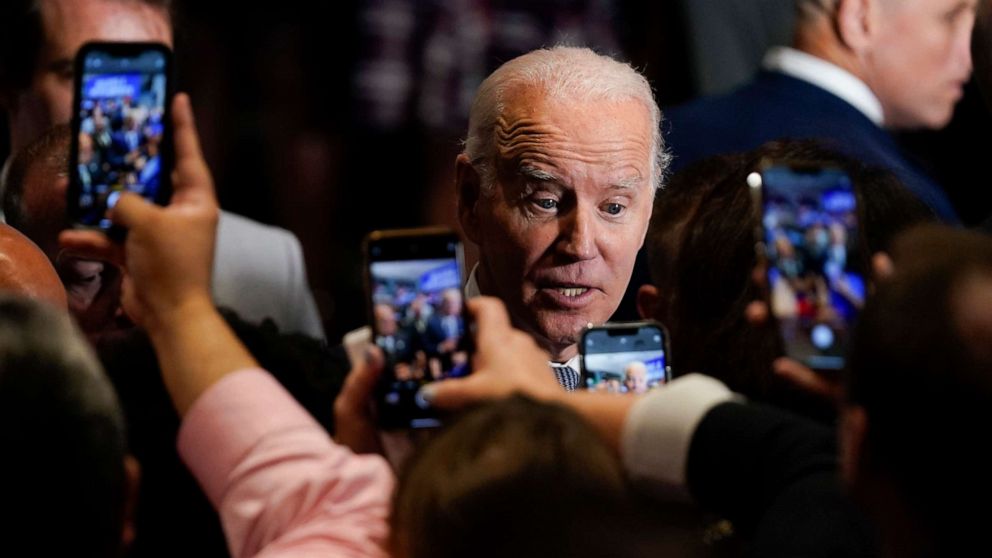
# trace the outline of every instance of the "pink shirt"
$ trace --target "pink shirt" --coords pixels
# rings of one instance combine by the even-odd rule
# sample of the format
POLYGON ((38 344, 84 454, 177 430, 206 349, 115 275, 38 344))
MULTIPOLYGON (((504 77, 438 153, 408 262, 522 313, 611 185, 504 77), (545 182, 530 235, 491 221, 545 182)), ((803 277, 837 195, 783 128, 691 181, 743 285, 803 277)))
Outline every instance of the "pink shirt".
POLYGON ((185 416, 178 437, 178 451, 220 515, 232 557, 259 556, 386 557, 382 545, 388 532, 387 519, 395 477, 385 460, 378 456, 359 456, 333 442, 324 431, 269 374, 258 368, 230 373, 203 393, 185 416))

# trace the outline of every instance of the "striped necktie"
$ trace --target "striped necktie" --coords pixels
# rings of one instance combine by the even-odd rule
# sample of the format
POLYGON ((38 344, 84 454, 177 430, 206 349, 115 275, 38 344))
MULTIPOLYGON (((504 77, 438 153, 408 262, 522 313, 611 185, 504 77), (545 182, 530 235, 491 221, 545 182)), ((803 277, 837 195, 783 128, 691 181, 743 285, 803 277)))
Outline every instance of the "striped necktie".
POLYGON ((573 391, 578 388, 580 381, 580 376, 578 372, 569 366, 563 365, 556 365, 552 364, 552 368, 559 384, 567 391, 573 391))

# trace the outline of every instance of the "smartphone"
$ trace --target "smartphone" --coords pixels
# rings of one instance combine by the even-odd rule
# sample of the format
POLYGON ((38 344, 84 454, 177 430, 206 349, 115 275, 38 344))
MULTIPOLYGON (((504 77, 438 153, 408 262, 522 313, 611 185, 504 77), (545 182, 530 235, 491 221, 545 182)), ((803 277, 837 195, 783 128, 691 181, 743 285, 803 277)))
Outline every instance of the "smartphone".
POLYGON ((602 326, 586 328, 581 336, 580 349, 582 360, 582 384, 585 389, 610 393, 640 394, 670 381, 669 348, 667 331, 660 323, 652 321, 609 323, 602 326))
POLYGON ((471 343, 463 302, 464 271, 462 242, 454 232, 446 229, 418 229, 375 231, 366 238, 365 247, 370 320, 374 342, 385 354, 386 368, 376 389, 376 396, 380 428, 391 429, 435 427, 441 425, 441 417, 417 395, 421 387, 429 383, 467 375, 470 370, 471 343))
POLYGON ((763 251, 767 267, 770 310, 780 327, 786 355, 815 370, 834 371, 842 369, 853 326, 864 303, 866 292, 866 267, 859 237, 857 197, 849 177, 842 169, 810 163, 765 163, 760 172, 749 176, 750 186, 760 193, 761 225, 759 249, 763 251))
POLYGON ((137 192, 150 201, 164 205, 171 197, 171 174, 173 163, 170 104, 172 95, 172 53, 165 45, 149 43, 88 43, 79 50, 75 60, 74 91, 67 212, 73 226, 111 231, 111 223, 106 214, 123 191, 137 192))

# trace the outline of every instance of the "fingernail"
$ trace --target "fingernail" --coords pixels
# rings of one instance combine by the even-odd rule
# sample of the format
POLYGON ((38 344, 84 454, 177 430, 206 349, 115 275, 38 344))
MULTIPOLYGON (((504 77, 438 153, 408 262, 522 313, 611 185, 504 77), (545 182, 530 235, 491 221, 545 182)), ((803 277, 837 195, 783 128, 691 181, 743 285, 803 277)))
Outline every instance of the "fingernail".
POLYGON ((420 388, 417 394, 417 398, 421 399, 428 404, 433 404, 435 396, 435 388, 433 384, 426 384, 420 388))

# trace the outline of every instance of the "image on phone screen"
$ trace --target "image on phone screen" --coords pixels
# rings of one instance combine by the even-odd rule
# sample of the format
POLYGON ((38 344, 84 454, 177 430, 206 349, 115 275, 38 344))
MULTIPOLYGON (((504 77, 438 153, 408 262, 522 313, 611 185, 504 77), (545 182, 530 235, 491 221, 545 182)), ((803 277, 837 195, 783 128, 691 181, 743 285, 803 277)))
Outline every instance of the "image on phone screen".
POLYGON ((438 237, 396 237, 369 242, 369 270, 373 327, 373 342, 385 353, 387 365, 381 387, 379 406, 380 422, 391 427, 435 427, 439 422, 427 403, 417 399, 417 392, 425 383, 464 376, 469 373, 469 343, 463 309, 461 244, 456 237, 446 235, 438 237))
POLYGON ((153 45, 111 45, 90 44, 81 49, 77 63, 74 130, 69 208, 74 221, 82 226, 109 229, 111 224, 106 213, 123 191, 135 192, 154 202, 165 203, 170 195, 169 181, 170 166, 167 127, 169 92, 168 83, 170 54, 164 47, 153 45))
POLYGON ((627 324, 610 324, 606 326, 589 328, 584 332, 580 346, 583 357, 583 385, 586 389, 599 392, 641 394, 668 381, 670 377, 667 354, 667 340, 665 330, 658 324, 646 322, 627 324))
POLYGON ((859 251, 857 204, 850 178, 840 169, 824 168, 799 170, 782 165, 762 170, 763 226, 767 259, 771 310, 779 323, 787 355, 814 369, 837 370, 844 366, 844 355, 853 324, 864 303, 866 287, 859 251))

